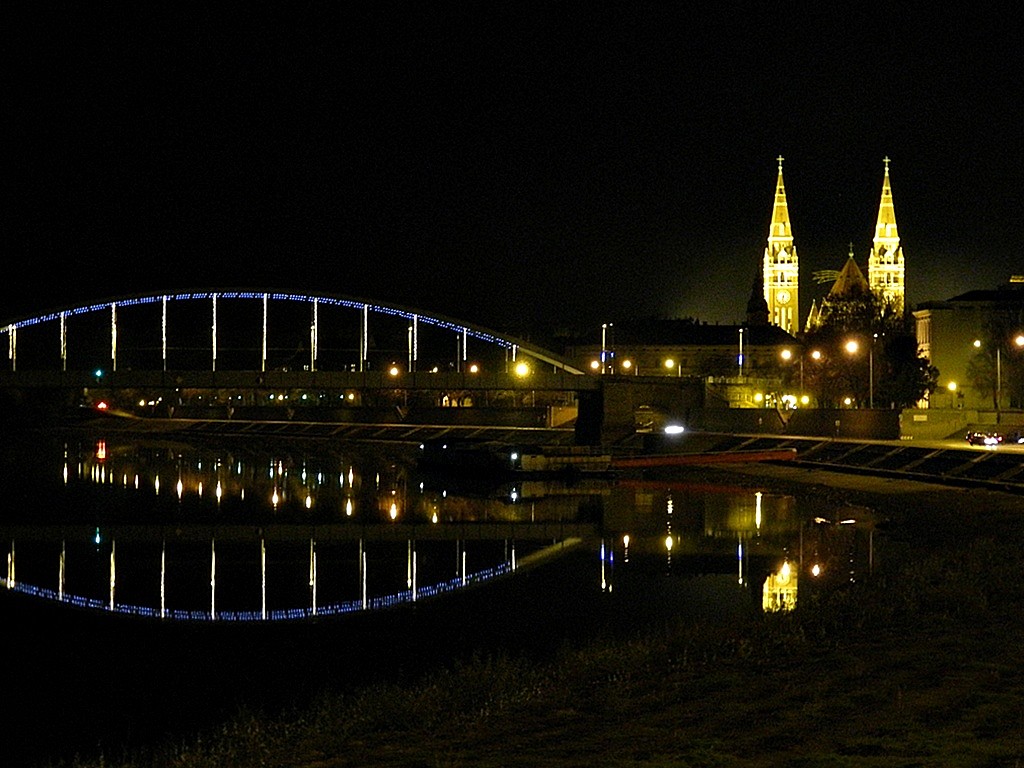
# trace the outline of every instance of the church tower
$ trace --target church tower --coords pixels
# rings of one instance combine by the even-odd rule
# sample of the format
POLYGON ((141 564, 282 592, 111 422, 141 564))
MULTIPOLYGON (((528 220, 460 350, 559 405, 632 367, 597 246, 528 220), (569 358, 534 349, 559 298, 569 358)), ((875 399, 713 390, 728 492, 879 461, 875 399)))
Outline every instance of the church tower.
POLYGON ((769 319, 771 323, 794 335, 799 331, 798 281, 799 277, 798 260, 793 240, 783 179, 782 165, 783 159, 780 155, 778 159, 778 176, 771 224, 763 259, 763 272, 764 294, 768 307, 769 319))
POLYGON ((868 262, 868 283, 871 290, 883 303, 891 306, 898 316, 903 316, 905 305, 905 277, 904 258, 897 230, 889 174, 889 160, 887 156, 884 160, 885 168, 881 198, 872 249, 868 262))

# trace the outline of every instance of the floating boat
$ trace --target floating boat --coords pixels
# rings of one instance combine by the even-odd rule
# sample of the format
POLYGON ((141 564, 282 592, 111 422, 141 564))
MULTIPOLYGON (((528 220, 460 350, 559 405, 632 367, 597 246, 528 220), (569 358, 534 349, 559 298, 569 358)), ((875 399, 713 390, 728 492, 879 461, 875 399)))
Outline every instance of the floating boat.
POLYGON ((597 452, 584 448, 570 448, 566 449, 544 449, 534 452, 514 452, 509 456, 514 469, 518 472, 530 475, 563 474, 602 475, 609 473, 612 468, 612 458, 610 454, 597 452))

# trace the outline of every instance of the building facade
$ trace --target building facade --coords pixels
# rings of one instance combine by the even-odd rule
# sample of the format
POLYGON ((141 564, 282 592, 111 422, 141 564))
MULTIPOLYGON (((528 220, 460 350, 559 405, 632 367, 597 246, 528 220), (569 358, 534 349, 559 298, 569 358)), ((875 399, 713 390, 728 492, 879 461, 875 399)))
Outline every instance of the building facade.
POLYGON ((1020 377, 1024 367, 1024 344, 1019 341, 1024 331, 1024 276, 1014 276, 1007 285, 993 290, 974 290, 947 300, 921 303, 913 312, 919 352, 939 370, 939 386, 929 400, 930 407, 957 408, 980 410, 998 410, 1023 406, 1024 385, 1020 377))

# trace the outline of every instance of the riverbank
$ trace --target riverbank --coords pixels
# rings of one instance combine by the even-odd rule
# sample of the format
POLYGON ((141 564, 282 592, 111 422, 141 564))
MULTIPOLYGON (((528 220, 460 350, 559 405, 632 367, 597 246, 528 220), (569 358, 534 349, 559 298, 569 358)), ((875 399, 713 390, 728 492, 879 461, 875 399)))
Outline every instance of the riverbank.
MULTIPOLYGON (((813 494, 829 505, 867 507, 877 512, 876 567, 872 577, 832 591, 804 591, 791 614, 715 616, 713 595, 705 615, 680 616, 589 634, 566 631, 584 623, 594 607, 581 597, 573 610, 547 617, 547 629, 564 640, 541 644, 538 627, 517 627, 519 642, 479 646, 480 652, 451 664, 430 664, 368 687, 322 697, 289 713, 248 712, 201 740, 122 759, 109 751, 103 762, 78 762, 78 766, 221 766, 252 765, 336 768, 343 766, 823 766, 1010 766, 1024 759, 1024 623, 1024 555, 1020 498, 1006 494, 765 465, 742 468, 666 469, 666 476, 813 494)), ((409 640, 436 651, 428 633, 409 640)))

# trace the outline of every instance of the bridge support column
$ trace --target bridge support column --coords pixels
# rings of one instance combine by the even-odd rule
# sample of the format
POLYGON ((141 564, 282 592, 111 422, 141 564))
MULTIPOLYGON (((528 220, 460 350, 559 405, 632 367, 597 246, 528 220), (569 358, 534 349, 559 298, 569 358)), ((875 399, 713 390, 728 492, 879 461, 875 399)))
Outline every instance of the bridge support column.
POLYGON ((636 414, 641 407, 647 407, 662 420, 678 421, 685 426, 689 414, 703 405, 703 382, 698 379, 667 377, 620 377, 604 376, 597 392, 579 392, 579 413, 576 430, 576 443, 582 445, 600 445, 617 441, 637 431, 636 414))
POLYGON ((575 444, 583 446, 596 446, 601 445, 604 419, 604 394, 603 389, 597 390, 585 390, 577 393, 578 411, 575 428, 575 444))

